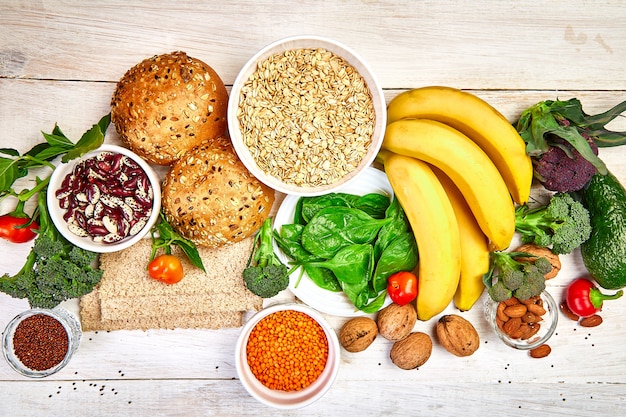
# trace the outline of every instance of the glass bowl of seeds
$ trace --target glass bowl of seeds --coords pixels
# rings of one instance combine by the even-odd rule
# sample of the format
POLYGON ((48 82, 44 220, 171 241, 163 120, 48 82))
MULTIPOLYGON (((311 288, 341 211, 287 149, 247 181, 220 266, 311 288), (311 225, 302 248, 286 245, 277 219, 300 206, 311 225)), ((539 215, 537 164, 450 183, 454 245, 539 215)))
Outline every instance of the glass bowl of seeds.
POLYGON ((47 204, 51 219, 58 230, 69 242, 83 249, 98 253, 113 252, 127 248, 146 236, 159 217, 161 205, 161 187, 159 177, 148 163, 129 149, 116 145, 104 144, 97 149, 87 153, 81 157, 59 165, 52 173, 47 193, 47 204))
POLYGON ((331 387, 338 372, 340 360, 340 349, 337 337, 332 328, 320 313, 308 306, 298 303, 270 305, 254 315, 244 324, 236 345, 236 368, 240 381, 249 394, 262 403, 278 409, 296 409, 311 404, 323 396, 331 387))
POLYGON ((382 144, 386 122, 386 103, 380 86, 370 67, 350 48, 328 38, 311 36, 294 36, 277 41, 263 48, 244 65, 233 84, 228 105, 228 122, 230 136, 238 156, 251 173, 271 188, 287 194, 310 196, 328 193, 351 181, 373 162, 382 144))
POLYGON ((3 355, 10 366, 17 372, 24 376, 34 378, 42 378, 53 374, 64 368, 71 359, 78 348, 82 334, 80 323, 74 315, 65 309, 59 307, 52 309, 32 309, 22 312, 11 320, 5 329, 2 336, 3 355))

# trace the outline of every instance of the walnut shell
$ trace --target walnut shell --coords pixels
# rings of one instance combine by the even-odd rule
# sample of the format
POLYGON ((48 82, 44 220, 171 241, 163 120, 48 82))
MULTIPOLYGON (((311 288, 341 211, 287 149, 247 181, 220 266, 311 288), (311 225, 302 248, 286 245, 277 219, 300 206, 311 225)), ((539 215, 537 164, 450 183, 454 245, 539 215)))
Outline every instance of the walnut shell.
POLYGON ((417 315, 416 308, 411 304, 400 305, 393 303, 378 312, 377 322, 379 331, 382 336, 389 340, 394 341, 400 340, 408 335, 412 330, 417 320, 417 315))
POLYGON ((561 263, 558 254, 553 253, 549 248, 542 247, 532 244, 524 244, 514 250, 516 252, 525 252, 536 256, 537 257, 519 258, 515 258, 518 260, 524 260, 529 261, 533 263, 539 257, 546 257, 552 266, 552 270, 544 275, 545 279, 551 279, 557 276, 561 268, 561 263))
POLYGON ((342 327, 339 334, 339 340, 344 349, 349 352, 360 352, 368 348, 378 335, 378 329, 376 323, 373 319, 366 317, 356 317, 346 322, 342 327))
POLYGON ((452 314, 442 316, 439 320, 436 327, 436 331, 440 344, 447 350, 454 355, 462 357, 471 355, 479 348, 480 340, 478 333, 472 324, 467 320, 461 316, 452 314))
POLYGON ((397 366, 402 369, 408 370, 417 368, 425 364, 430 357, 432 352, 432 340, 429 335, 421 332, 413 332, 401 340, 395 342, 391 348, 390 357, 393 363, 397 366))

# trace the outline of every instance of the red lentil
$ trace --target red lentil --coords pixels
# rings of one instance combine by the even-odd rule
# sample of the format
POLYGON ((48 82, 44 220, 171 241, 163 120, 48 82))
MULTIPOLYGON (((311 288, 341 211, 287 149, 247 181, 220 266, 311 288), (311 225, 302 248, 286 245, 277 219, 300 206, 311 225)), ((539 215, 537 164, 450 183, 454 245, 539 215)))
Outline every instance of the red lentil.
POLYGON ((19 323, 15 329, 13 340, 13 345, 16 357, 28 368, 33 370, 40 371, 49 369, 60 363, 65 357, 68 351, 69 345, 68 335, 62 324, 56 319, 45 314, 36 314, 26 318, 19 323))
POLYGON ((246 347, 247 361, 255 377, 268 388, 276 390, 295 391, 305 388, 314 382, 320 375, 324 369, 328 358, 328 341, 322 327, 311 317, 305 313, 293 310, 286 310, 273 313, 262 319, 252 330, 246 347))

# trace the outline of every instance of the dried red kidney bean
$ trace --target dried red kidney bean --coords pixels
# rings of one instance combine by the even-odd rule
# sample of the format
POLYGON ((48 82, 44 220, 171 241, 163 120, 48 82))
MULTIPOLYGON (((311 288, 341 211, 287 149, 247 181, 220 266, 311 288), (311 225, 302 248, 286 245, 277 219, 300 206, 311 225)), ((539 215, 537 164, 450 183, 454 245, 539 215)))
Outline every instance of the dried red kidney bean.
POLYGON ((73 171, 64 178, 60 189, 56 191, 56 196, 59 201, 59 206, 66 211, 63 217, 72 233, 82 237, 91 236, 95 242, 114 243, 138 233, 145 225, 151 214, 154 194, 148 176, 138 164, 126 155, 109 152, 102 152, 93 157, 82 161, 74 167, 73 171))
POLYGON ((13 346, 16 356, 27 368, 38 371, 48 370, 62 362, 68 352, 69 346, 68 334, 63 326, 57 319, 45 314, 35 314, 24 319, 19 323, 15 329, 13 337, 13 346))

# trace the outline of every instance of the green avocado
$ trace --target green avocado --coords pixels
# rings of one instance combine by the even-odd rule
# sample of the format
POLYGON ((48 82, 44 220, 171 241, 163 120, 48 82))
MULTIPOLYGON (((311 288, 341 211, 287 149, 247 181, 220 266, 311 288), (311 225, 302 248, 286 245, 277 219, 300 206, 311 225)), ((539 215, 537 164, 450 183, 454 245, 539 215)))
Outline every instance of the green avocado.
POLYGON ((600 286, 606 289, 618 289, 626 287, 626 191, 623 186, 615 176, 610 172, 605 175, 595 174, 586 188, 580 191, 582 203, 589 210, 592 230, 590 238, 580 246, 583 261, 588 271, 600 286))

